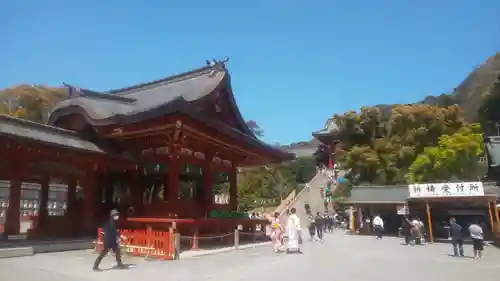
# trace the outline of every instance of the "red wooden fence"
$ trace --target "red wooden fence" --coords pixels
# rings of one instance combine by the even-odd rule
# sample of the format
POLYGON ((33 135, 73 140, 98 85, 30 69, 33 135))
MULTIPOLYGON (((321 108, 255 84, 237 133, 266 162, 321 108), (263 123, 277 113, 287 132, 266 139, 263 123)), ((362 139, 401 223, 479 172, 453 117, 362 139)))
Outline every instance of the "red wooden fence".
MULTIPOLYGON (((123 241, 122 245, 125 252, 134 256, 150 257, 165 260, 170 260, 174 259, 175 255, 174 235, 172 230, 168 231, 162 231, 154 230, 149 227, 145 229, 120 229, 120 234, 126 237, 126 241, 123 241)), ((100 227, 98 233, 96 247, 96 251, 102 250, 104 238, 100 227)))

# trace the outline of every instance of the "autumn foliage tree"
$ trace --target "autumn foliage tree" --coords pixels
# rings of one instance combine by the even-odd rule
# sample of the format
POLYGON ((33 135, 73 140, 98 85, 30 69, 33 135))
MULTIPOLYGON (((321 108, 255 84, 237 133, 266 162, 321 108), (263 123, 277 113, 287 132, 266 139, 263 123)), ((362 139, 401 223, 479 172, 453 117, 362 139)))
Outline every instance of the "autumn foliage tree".
POLYGON ((23 85, 0 91, 0 100, 3 101, 0 105, 0 113, 36 122, 43 123, 47 120, 48 114, 52 107, 58 102, 66 98, 67 96, 67 92, 65 88, 54 88, 42 86, 23 85))

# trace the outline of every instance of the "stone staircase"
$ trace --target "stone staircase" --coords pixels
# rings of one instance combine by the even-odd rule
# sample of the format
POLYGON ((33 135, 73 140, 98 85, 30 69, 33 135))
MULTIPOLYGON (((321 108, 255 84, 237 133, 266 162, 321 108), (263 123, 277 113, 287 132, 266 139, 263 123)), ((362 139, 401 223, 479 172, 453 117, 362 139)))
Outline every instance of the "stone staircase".
MULTIPOLYGON (((304 206, 307 202, 310 205, 312 213, 320 212, 323 213, 324 211, 324 201, 321 196, 320 191, 321 187, 325 188, 328 178, 326 173, 323 175, 318 173, 309 183, 309 188, 305 188, 298 194, 293 202, 289 205, 287 209, 295 208, 296 209, 303 228, 307 227, 307 215, 304 206)), ((286 212, 282 212, 280 220, 286 224, 287 218, 286 212)), ((340 171, 339 176, 343 176, 344 172, 340 171)))

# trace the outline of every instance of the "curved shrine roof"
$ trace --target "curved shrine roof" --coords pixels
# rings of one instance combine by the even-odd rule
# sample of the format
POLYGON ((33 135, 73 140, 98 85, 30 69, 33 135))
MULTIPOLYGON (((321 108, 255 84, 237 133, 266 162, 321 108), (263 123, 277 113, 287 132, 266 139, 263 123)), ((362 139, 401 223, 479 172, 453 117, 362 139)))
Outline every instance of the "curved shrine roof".
POLYGON ((91 142, 82 139, 74 132, 55 127, 45 125, 8 116, 4 115, 0 115, 0 136, 15 138, 21 138, 27 140, 44 142, 48 144, 80 150, 99 153, 105 153, 99 147, 91 142))
MULTIPOLYGON (((194 101, 214 91, 216 87, 220 85, 227 73, 224 68, 216 68, 212 66, 208 66, 190 72, 147 83, 141 84, 126 88, 104 92, 97 92, 73 87, 68 85, 69 91, 73 91, 76 96, 61 102, 54 107, 48 122, 49 124, 53 124, 62 116, 73 113, 79 113, 83 115, 91 125, 109 125, 117 123, 123 123, 136 122, 139 116, 153 117, 155 109, 168 109, 167 105, 176 102, 176 106, 194 101)), ((164 115, 169 112, 162 111, 156 113, 164 115)))
POLYGON ((332 136, 336 133, 338 132, 338 127, 333 119, 334 118, 331 118, 327 120, 323 129, 312 133, 313 136, 332 136))
POLYGON ((103 92, 97 92, 86 89, 81 89, 66 85, 76 96, 61 102, 55 106, 49 118, 48 124, 55 124, 59 118, 76 113, 81 115, 93 126, 134 123, 178 112, 182 113, 242 142, 263 148, 273 154, 281 160, 293 160, 294 155, 260 141, 248 127, 240 114, 230 86, 230 76, 225 67, 225 61, 215 61, 211 63, 207 61, 207 66, 177 75, 154 81, 120 89, 103 92), (232 127, 218 120, 205 116, 200 109, 192 106, 191 102, 198 100, 214 92, 218 88, 227 88, 229 92, 229 102, 242 129, 232 127))

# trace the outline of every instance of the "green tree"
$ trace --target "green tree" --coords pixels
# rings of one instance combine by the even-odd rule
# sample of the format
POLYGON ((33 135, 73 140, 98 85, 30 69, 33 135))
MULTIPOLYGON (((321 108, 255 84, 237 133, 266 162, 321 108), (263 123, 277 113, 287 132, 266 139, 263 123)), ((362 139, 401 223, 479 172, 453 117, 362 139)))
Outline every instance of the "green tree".
POLYGON ((271 164, 264 166, 248 168, 241 171, 238 175, 238 202, 240 210, 244 210, 251 209, 262 206, 261 202, 275 202, 275 204, 279 204, 280 200, 285 197, 294 190, 298 190, 299 186, 296 180, 297 176, 292 163, 283 163, 281 164, 271 164))
POLYGON ((373 182, 377 177, 377 172, 379 168, 381 163, 379 155, 368 145, 364 145, 360 146, 354 146, 347 151, 343 159, 343 166, 351 170, 350 177, 350 181, 355 181, 353 177, 359 177, 359 180, 362 181, 373 182))
POLYGON ((289 167, 290 173, 294 175, 295 177, 295 181, 298 183, 302 183, 304 184, 309 182, 316 174, 316 161, 314 157, 300 157, 291 163, 289 167))
POLYGON ((350 196, 350 193, 353 187, 353 184, 349 181, 343 181, 345 182, 338 183, 337 188, 334 189, 334 196, 335 200, 340 201, 341 201, 350 196))
POLYGON ((479 108, 477 113, 479 122, 483 125, 483 127, 491 130, 493 124, 500 122, 500 74, 497 79, 488 89, 484 95, 484 100, 482 104, 479 108))
POLYGON ((438 145, 426 147, 422 153, 421 152, 409 168, 409 172, 406 177, 410 183, 436 182, 447 181, 457 178, 460 180, 473 180, 477 178, 478 160, 483 151, 481 128, 479 124, 471 124, 460 129, 452 135, 443 135, 439 137, 438 145))
POLYGON ((428 146, 436 145, 440 136, 444 134, 452 134, 462 127, 464 123, 459 106, 440 107, 421 104, 419 105, 397 105, 392 107, 391 114, 382 113, 378 107, 367 107, 361 108, 360 112, 349 111, 342 115, 335 115, 334 119, 338 127, 338 137, 341 144, 338 155, 341 155, 341 161, 344 167, 351 170, 347 178, 354 182, 364 182, 382 184, 391 184, 404 182, 409 167, 420 153, 428 146))
POLYGON ((257 123, 257 122, 253 120, 249 120, 245 122, 247 123, 246 124, 253 133, 258 137, 262 137, 264 134, 264 132, 257 123))

